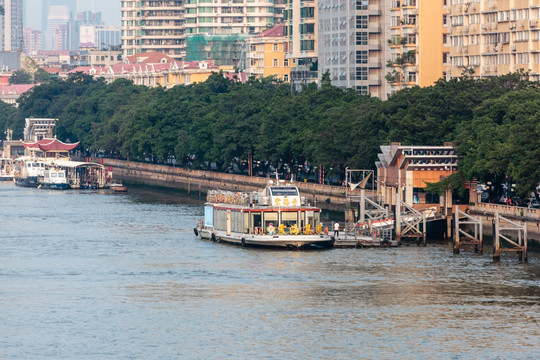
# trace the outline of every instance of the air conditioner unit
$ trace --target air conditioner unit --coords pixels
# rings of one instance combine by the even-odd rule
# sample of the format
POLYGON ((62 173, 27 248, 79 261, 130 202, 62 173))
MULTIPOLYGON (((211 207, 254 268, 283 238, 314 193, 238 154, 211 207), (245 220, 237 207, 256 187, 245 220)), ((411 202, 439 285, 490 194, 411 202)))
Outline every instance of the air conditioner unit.
POLYGON ((533 27, 538 27, 538 25, 539 21, 537 20, 530 20, 529 26, 535 28, 533 27))

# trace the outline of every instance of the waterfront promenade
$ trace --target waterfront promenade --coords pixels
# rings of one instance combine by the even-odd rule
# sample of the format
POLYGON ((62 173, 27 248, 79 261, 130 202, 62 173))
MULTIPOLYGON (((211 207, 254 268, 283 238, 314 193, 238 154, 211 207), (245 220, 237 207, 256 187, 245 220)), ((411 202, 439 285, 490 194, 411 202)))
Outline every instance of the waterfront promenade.
MULTIPOLYGON (((114 177, 131 183, 142 184, 185 190, 191 194, 201 194, 210 189, 221 189, 233 191, 258 191, 265 187, 270 178, 232 174, 199 170, 192 170, 170 166, 103 158, 105 159, 93 159, 99 161, 103 160, 104 166, 112 166, 114 177)), ((346 199, 345 187, 339 186, 324 185, 312 183, 296 182, 295 184, 306 199, 313 204, 328 210, 343 211, 346 199)), ((361 191, 357 190, 351 194, 359 196, 361 191)), ((372 192, 367 190, 368 196, 375 196, 372 192)))
MULTIPOLYGON (((263 189, 270 178, 255 177, 217 172, 184 169, 179 167, 103 158, 104 159, 92 159, 97 162, 103 160, 104 166, 112 166, 114 177, 130 183, 157 186, 175 189, 185 190, 192 196, 203 196, 208 189, 224 189, 234 191, 253 191, 263 189)), ((463 208, 472 215, 483 219, 484 233, 490 236, 492 228, 491 223, 497 209, 499 214, 515 221, 523 221, 527 226, 529 239, 540 241, 540 209, 534 209, 496 204, 484 203, 480 203, 463 208)), ((296 184, 303 195, 313 204, 327 210, 344 211, 346 199, 345 187, 298 182, 296 184)), ((369 190, 365 191, 369 197, 375 197, 375 193, 369 190)), ((357 190, 351 194, 358 197, 361 191, 357 190)))

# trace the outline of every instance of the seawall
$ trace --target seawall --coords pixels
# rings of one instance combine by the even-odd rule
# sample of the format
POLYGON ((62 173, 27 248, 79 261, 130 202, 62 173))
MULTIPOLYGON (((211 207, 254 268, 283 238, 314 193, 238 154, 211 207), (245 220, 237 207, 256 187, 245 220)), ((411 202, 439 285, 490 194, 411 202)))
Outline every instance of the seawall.
MULTIPOLYGON (((103 158, 105 159, 92 159, 97 162, 103 161, 103 165, 113 167, 113 177, 128 183, 149 185, 184 190, 190 193, 205 193, 211 189, 218 189, 249 192, 263 189, 271 178, 267 178, 198 170, 192 170, 169 166, 103 158)), ((346 196, 344 187, 300 182, 295 182, 301 193, 310 203, 327 210, 344 211, 346 196)), ((359 196, 361 192, 357 191, 352 194, 359 196)), ((368 190, 368 196, 372 194, 368 190)))

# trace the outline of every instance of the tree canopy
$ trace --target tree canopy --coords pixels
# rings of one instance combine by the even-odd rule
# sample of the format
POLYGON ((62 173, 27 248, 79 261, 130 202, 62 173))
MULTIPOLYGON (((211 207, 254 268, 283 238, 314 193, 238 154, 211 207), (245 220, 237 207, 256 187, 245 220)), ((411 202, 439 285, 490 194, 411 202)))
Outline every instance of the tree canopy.
POLYGON ((14 129, 14 138, 22 137, 25 117, 52 117, 60 119, 54 131, 61 140, 80 141, 83 149, 102 152, 114 157, 165 162, 172 157, 179 160, 188 158, 194 167, 213 162, 223 169, 234 159, 247 159, 250 154, 258 161, 320 165, 342 175, 345 168, 373 168, 381 145, 396 141, 406 145, 441 145, 445 142, 454 142, 460 157, 460 176, 469 179, 475 177, 482 181, 496 181, 507 176, 512 177, 522 195, 535 189, 540 179, 540 89, 537 83, 527 81, 527 74, 517 73, 485 79, 474 79, 468 76, 447 81, 441 80, 429 87, 415 87, 399 91, 384 101, 332 86, 328 76, 320 88, 308 84, 301 93, 291 94, 289 85, 269 78, 251 79, 244 83, 228 79, 221 74, 213 74, 206 82, 185 86, 178 86, 168 89, 137 86, 124 78, 107 85, 103 80, 78 73, 70 75, 67 80, 52 79, 19 98, 17 108, 0 103, 0 127, 14 129))

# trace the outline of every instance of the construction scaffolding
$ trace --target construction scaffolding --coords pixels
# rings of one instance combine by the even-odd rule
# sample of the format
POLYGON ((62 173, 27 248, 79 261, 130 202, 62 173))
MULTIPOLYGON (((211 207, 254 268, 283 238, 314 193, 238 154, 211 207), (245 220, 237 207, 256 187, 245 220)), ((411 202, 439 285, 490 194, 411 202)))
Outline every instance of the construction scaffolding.
POLYGON ((245 45, 245 40, 250 36, 245 34, 215 35, 198 34, 188 36, 186 42, 186 61, 196 61, 213 60, 216 65, 221 66, 229 66, 238 67, 244 60, 245 53, 244 49, 245 45))

